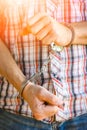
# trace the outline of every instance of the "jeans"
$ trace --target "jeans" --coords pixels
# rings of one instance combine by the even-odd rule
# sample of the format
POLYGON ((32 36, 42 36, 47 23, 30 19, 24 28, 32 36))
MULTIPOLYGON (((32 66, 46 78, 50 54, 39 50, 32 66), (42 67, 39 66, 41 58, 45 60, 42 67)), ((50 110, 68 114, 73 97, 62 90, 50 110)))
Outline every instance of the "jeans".
POLYGON ((72 119, 64 122, 60 124, 57 122, 50 124, 45 123, 40 121, 38 121, 34 119, 26 117, 19 115, 13 114, 1 109, 0 110, 0 130, 87 130, 87 114, 84 114, 75 118, 72 119))

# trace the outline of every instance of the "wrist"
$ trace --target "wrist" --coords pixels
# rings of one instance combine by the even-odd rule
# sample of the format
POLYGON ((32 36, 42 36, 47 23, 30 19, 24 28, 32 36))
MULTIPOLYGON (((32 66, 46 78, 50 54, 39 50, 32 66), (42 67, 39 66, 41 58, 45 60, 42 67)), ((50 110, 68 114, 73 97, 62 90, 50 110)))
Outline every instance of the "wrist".
POLYGON ((31 92, 31 90, 33 83, 29 81, 28 83, 24 88, 22 92, 22 95, 21 95, 26 101, 28 96, 28 99, 31 92))
POLYGON ((23 94, 24 90, 30 82, 30 81, 26 79, 22 82, 19 92, 20 96, 23 97, 23 94))

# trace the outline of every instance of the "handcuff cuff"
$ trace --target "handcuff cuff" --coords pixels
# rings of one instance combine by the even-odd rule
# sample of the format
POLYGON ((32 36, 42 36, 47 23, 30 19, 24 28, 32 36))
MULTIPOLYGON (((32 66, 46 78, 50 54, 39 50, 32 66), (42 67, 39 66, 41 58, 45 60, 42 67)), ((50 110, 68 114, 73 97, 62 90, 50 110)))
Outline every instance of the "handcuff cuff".
MULTIPOLYGON (((20 96, 23 100, 22 96, 24 95, 22 95, 24 90, 27 85, 31 82, 35 84, 37 84, 40 79, 41 75, 41 74, 45 72, 47 67, 49 63, 52 59, 52 57, 50 57, 50 54, 47 58, 46 62, 45 62, 40 70, 40 71, 37 72, 31 76, 29 80, 26 79, 23 83, 22 83, 20 92, 19 93, 20 96)), ((58 52, 58 53, 62 51, 63 49, 63 47, 61 46, 57 46, 53 41, 50 45, 51 50, 54 52, 58 52)), ((51 123, 53 123, 53 127, 56 127, 56 119, 56 115, 55 115, 51 117, 51 123)), ((61 124, 61 122, 57 122, 57 123, 61 124)), ((66 98, 65 96, 64 100, 66 98)))
MULTIPOLYGON (((26 80, 22 83, 21 88, 19 92, 19 96, 20 94, 21 98, 25 87, 30 83, 28 82, 31 82, 35 84, 39 81, 40 81, 40 77, 43 72, 45 72, 48 65, 52 58, 51 59, 50 54, 47 58, 46 62, 45 62, 40 70, 40 71, 37 72, 30 77, 28 81, 28 79, 24 79, 26 80)), ((60 52, 64 49, 63 48, 62 46, 57 46, 53 41, 50 45, 51 50, 55 52, 60 52)))

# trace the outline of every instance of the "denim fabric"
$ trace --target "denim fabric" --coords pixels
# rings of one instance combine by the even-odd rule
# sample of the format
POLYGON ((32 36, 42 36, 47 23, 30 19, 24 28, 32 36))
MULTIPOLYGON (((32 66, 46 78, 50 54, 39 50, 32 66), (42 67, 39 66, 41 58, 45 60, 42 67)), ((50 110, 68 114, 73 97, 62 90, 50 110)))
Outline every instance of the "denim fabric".
POLYGON ((64 123, 59 124, 58 122, 56 123, 57 122, 50 124, 44 123, 40 121, 38 121, 34 119, 25 117, 18 115, 13 114, 5 111, 5 110, 0 109, 0 130, 87 130, 87 114, 82 115, 78 117, 72 119, 64 122, 64 123))
POLYGON ((57 130, 87 130, 87 113, 85 114, 84 114, 80 116, 74 118, 70 120, 66 121, 63 123, 58 127, 59 129, 57 130))
POLYGON ((0 109, 0 130, 51 130, 51 125, 44 123, 40 121, 34 120, 36 119, 29 118, 22 116, 10 113, 6 111, 0 109))

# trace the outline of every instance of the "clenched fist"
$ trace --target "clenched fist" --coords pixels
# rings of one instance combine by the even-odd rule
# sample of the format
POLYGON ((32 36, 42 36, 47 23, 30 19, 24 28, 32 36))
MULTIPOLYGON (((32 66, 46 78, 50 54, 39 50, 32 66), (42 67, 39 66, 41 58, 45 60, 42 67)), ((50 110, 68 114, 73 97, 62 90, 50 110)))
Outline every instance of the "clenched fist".
POLYGON ((37 13, 36 15, 30 18, 29 18, 27 26, 21 31, 21 35, 25 35, 31 33, 36 36, 38 40, 41 40, 43 44, 50 44, 51 42, 55 42, 56 44, 61 46, 65 46, 69 44, 72 38, 72 32, 68 27, 63 24, 59 23, 54 19, 52 17, 45 13, 37 13))
POLYGON ((58 108, 61 108, 62 110, 63 106, 63 101, 58 98, 58 97, 51 93, 49 91, 42 87, 38 85, 32 84, 34 83, 29 83, 25 88, 23 92, 23 96, 24 98, 28 103, 31 109, 34 116, 37 120, 41 120, 47 118, 47 117, 51 117, 52 116, 58 112, 58 108))

